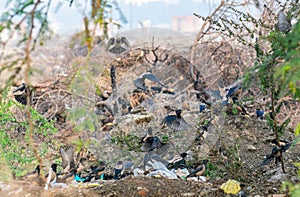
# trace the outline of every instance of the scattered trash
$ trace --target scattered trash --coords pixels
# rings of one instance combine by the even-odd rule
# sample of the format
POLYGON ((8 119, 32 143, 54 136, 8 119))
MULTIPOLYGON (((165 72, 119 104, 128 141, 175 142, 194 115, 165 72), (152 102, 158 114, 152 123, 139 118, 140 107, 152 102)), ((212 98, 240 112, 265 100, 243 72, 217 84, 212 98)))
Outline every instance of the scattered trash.
POLYGON ((229 179, 228 181, 222 184, 220 188, 225 191, 223 192, 226 194, 236 194, 241 190, 240 183, 234 180, 229 179))

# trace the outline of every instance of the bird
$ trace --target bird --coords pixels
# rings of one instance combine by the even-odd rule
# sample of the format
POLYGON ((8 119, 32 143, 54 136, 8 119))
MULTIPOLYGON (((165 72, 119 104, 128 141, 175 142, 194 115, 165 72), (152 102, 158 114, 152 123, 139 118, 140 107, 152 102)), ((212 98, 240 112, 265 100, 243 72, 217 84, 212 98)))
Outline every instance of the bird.
POLYGON ((158 149, 164 146, 165 145, 167 144, 162 142, 161 142, 158 136, 151 136, 153 135, 149 136, 142 141, 140 141, 144 143, 143 144, 141 148, 141 151, 145 152, 149 152, 155 150, 153 149, 158 149))
POLYGON ((201 113, 205 111, 206 107, 206 105, 204 104, 200 104, 199 107, 199 112, 201 113))
POLYGON ((146 79, 160 85, 161 86, 167 88, 167 86, 166 86, 160 82, 156 76, 152 73, 152 70, 148 70, 148 71, 142 74, 136 79, 133 82, 136 88, 143 91, 148 91, 148 87, 145 85, 145 81, 146 79))
POLYGON ((287 17, 283 11, 281 10, 280 12, 279 10, 278 17, 277 27, 280 32, 285 33, 289 32, 291 28, 291 22, 287 17))
POLYGON ((57 177, 56 182, 59 183, 69 183, 75 179, 76 173, 76 168, 72 168, 69 172, 60 174, 58 173, 57 172, 57 177))
POLYGON ((121 172, 121 176, 125 176, 131 173, 132 173, 132 171, 134 167, 134 165, 131 159, 129 159, 123 162, 123 167, 121 172))
POLYGON ((29 101, 29 105, 32 101, 32 97, 33 97, 32 91, 28 86, 26 83, 23 83, 17 87, 13 92, 15 100, 20 103, 24 105, 27 105, 27 102, 29 101), (17 92, 21 92, 21 94, 16 94, 17 92), (26 99, 30 99, 28 100, 26 99))
POLYGON ((140 142, 140 143, 145 142, 148 138, 153 136, 153 134, 152 129, 153 131, 152 127, 149 127, 146 133, 142 138, 140 142))
POLYGON ((63 150, 65 149, 61 147, 60 149, 60 153, 62 158, 62 161, 63 173, 67 173, 71 170, 73 169, 71 168, 75 168, 74 155, 74 149, 71 147, 67 148, 69 149, 63 150))
POLYGON ((32 171, 25 174, 24 176, 20 177, 20 179, 34 179, 39 177, 40 175, 40 167, 38 164, 35 169, 32 171))
POLYGON ((239 82, 238 84, 232 87, 225 89, 227 92, 226 97, 227 99, 232 98, 235 102, 237 99, 237 98, 241 92, 242 90, 241 84, 239 82))
POLYGON ((117 161, 116 165, 114 169, 114 174, 113 179, 118 180, 120 179, 121 174, 123 167, 123 162, 121 161, 117 161))
POLYGON ((188 174, 186 178, 193 177, 198 177, 199 180, 199 176, 203 175, 205 173, 207 162, 208 164, 208 160, 206 159, 204 160, 203 160, 202 164, 201 164, 194 170, 189 174, 188 174))
POLYGON ((219 148, 219 153, 223 160, 223 161, 227 163, 228 161, 228 155, 226 150, 221 146, 219 148))
POLYGON ((155 136, 148 138, 146 141, 146 142, 151 144, 150 147, 149 151, 151 151, 155 149, 158 149, 167 144, 162 142, 161 142, 159 138, 156 136, 155 136))
POLYGON ((266 155, 264 159, 259 166, 261 166, 268 165, 274 158, 275 160, 275 164, 279 164, 277 163, 281 162, 282 149, 280 147, 276 146, 274 146, 271 151, 271 154, 266 155))
POLYGON ((175 110, 176 115, 168 115, 163 119, 162 124, 162 125, 166 125, 170 128, 174 130, 180 131, 183 130, 187 129, 191 127, 183 118, 181 115, 182 111, 181 109, 176 109, 178 110, 175 110))
POLYGON ((79 175, 82 171, 86 170, 86 163, 87 159, 85 158, 81 158, 79 161, 78 165, 76 166, 76 170, 79 175))
POLYGON ((95 180, 102 179, 100 178, 104 176, 104 171, 106 167, 105 163, 102 161, 100 161, 96 166, 92 166, 89 168, 91 168, 89 173, 88 175, 83 182, 88 182, 92 180, 94 178, 95 180))
POLYGON ((283 151, 281 152, 286 152, 290 147, 292 144, 292 143, 286 140, 280 140, 274 139, 270 142, 273 144, 279 147, 281 147, 279 148, 283 151))
POLYGON ((119 37, 113 38, 115 37, 110 38, 106 46, 105 52, 106 51, 108 51, 117 55, 122 53, 126 51, 126 48, 122 47, 125 45, 127 48, 131 46, 130 45, 129 42, 126 37, 122 36, 123 37, 119 37))
POLYGON ((45 177, 47 180, 45 187, 45 190, 48 190, 48 186, 49 188, 50 183, 56 181, 57 176, 56 172, 57 174, 57 166, 59 166, 55 163, 53 163, 49 169, 49 171, 47 175, 45 177))
POLYGON ((256 114, 257 118, 262 120, 264 116, 264 110, 256 109, 256 114))
POLYGON ((183 153, 182 153, 179 155, 177 155, 168 162, 170 163, 166 166, 170 169, 174 169, 177 170, 179 168, 186 168, 186 160, 185 160, 188 154, 185 152, 183 153))

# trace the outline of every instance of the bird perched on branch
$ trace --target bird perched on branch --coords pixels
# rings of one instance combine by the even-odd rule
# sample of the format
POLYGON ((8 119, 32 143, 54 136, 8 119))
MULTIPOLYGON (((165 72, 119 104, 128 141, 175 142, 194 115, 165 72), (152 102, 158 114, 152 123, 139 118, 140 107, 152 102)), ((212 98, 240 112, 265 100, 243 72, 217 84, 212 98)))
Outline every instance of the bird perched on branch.
POLYGON ((178 130, 178 131, 187 129, 191 127, 183 118, 181 115, 182 111, 181 109, 176 109, 178 110, 175 110, 176 115, 168 115, 163 119, 162 123, 163 125, 167 125, 170 128, 174 130, 178 130))
POLYGON ((127 48, 131 47, 130 46, 129 42, 126 37, 122 36, 123 37, 119 37, 113 38, 115 37, 110 38, 106 46, 105 51, 108 51, 117 55, 122 53, 126 51, 126 48, 127 48), (123 46, 127 47, 125 48, 123 46))
POLYGON ((17 87, 13 92, 15 100, 20 103, 24 105, 28 105, 27 104, 29 100, 29 105, 32 101, 32 96, 33 98, 32 90, 28 87, 26 83, 23 83, 17 87), (22 92, 19 94, 17 94, 17 92, 22 92))
POLYGON ((148 71, 142 74, 136 79, 133 82, 135 86, 139 89, 143 91, 148 91, 148 87, 146 86, 145 81, 146 79, 160 85, 162 87, 168 88, 166 87, 168 86, 166 86, 160 82, 157 78, 152 72, 152 70, 148 70, 148 71))
POLYGON ((277 27, 280 32, 285 33, 289 32, 291 28, 291 22, 287 17, 283 11, 281 10, 280 12, 279 10, 278 17, 277 27))

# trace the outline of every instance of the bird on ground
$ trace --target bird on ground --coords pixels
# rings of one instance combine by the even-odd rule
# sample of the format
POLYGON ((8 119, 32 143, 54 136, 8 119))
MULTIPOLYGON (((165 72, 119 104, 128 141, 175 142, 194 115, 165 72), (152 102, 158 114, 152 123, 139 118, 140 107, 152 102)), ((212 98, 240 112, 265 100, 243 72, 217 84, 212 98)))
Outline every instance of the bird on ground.
POLYGON ((292 144, 292 143, 286 140, 280 140, 274 139, 270 142, 273 144, 279 147, 282 151, 282 152, 286 152, 290 147, 292 144))
POLYGON ((68 183, 72 182, 75 178, 76 174, 76 169, 74 164, 74 168, 72 168, 69 172, 60 174, 58 173, 57 172, 57 177, 56 182, 59 183, 68 183))
POLYGON ((224 90, 228 91, 227 92, 226 97, 227 99, 232 98, 234 100, 238 99, 237 98, 240 94, 242 90, 241 84, 238 84, 230 88, 224 90))
POLYGON ((261 166, 268 165, 274 158, 275 160, 275 164, 279 164, 277 163, 281 162, 281 156, 283 151, 281 151, 283 150, 279 147, 276 146, 272 148, 271 154, 266 155, 266 156, 260 165, 261 166))
POLYGON ((89 173, 88 175, 83 182, 88 182, 92 180, 94 178, 96 180, 100 179, 104 179, 104 171, 106 167, 105 163, 101 161, 97 164, 97 165, 89 167, 91 168, 89 173))
POLYGON ((290 31, 291 27, 291 22, 287 17, 283 11, 281 11, 283 10, 279 11, 278 15, 278 19, 277 26, 278 30, 283 33, 288 33, 290 31))
POLYGON ((20 103, 24 105, 27 105, 28 100, 29 101, 29 105, 32 101, 32 96, 33 96, 32 92, 26 83, 23 83, 17 87, 13 92, 15 100, 20 103), (21 94, 16 94, 17 92, 21 92, 21 94))
POLYGON ((219 153, 223 160, 223 161, 227 163, 228 161, 228 156, 227 151, 222 147, 224 146, 220 146, 219 149, 219 153))
POLYGON ((145 81, 146 79, 160 85, 161 86, 167 88, 167 86, 166 86, 160 82, 156 76, 152 73, 152 70, 148 70, 148 71, 142 74, 136 79, 133 82, 137 89, 138 88, 140 90, 144 91, 148 91, 148 87, 145 85, 145 81))
POLYGON ((142 138, 140 142, 141 143, 145 142, 148 138, 153 136, 153 134, 152 129, 153 131, 152 127, 149 127, 146 133, 142 138))
POLYGON ((40 175, 40 167, 38 164, 35 169, 35 170, 32 171, 25 174, 24 176, 20 177, 20 179, 34 179, 39 177, 40 175))
POLYGON ((170 169, 174 169, 177 170, 179 168, 186 168, 186 158, 188 154, 185 152, 183 153, 182 153, 179 155, 175 155, 175 157, 170 160, 169 159, 169 164, 166 166, 170 169))
POLYGON ((206 159, 204 160, 203 160, 202 164, 201 164, 194 170, 188 175, 187 176, 186 178, 193 177, 198 177, 199 180, 199 176, 203 175, 205 173, 207 162, 208 164, 208 160, 206 159))
POLYGON ((128 39, 126 37, 122 36, 123 37, 119 37, 113 38, 115 37, 110 38, 106 46, 105 51, 108 51, 117 55, 122 53, 126 51, 130 46, 128 39), (125 46, 126 48, 122 47, 125 46))
POLYGON ((175 110, 176 115, 168 115, 163 119, 162 124, 162 125, 166 125, 170 128, 174 130, 180 131, 183 130, 187 129, 191 127, 183 118, 181 115, 182 111, 181 109, 176 109, 178 110, 175 110))
POLYGON ((122 161, 118 161, 116 164, 115 168, 114 169, 114 174, 113 179, 118 180, 120 179, 121 174, 123 167, 123 162, 122 161))
POLYGON ((71 168, 75 168, 74 155, 74 148, 70 147, 68 149, 64 150, 65 149, 61 147, 60 149, 60 153, 62 158, 62 161, 63 173, 67 173, 71 170, 73 169, 71 168))
POLYGON ((51 183, 55 181, 56 181, 57 175, 57 166, 58 166, 55 162, 54 165, 53 163, 49 169, 49 172, 48 173, 45 177, 47 180, 45 187, 45 191, 46 189, 47 191, 50 184, 51 183))
POLYGON ((205 104, 200 104, 199 107, 199 112, 201 113, 205 111, 207 107, 206 106, 205 104))
POLYGON ((262 120, 264 116, 264 110, 256 109, 256 114, 257 118, 262 120))
POLYGON ((134 165, 131 159, 129 159, 123 162, 123 167, 121 172, 121 176, 125 176, 131 173, 132 173, 132 171, 134 167, 134 165))

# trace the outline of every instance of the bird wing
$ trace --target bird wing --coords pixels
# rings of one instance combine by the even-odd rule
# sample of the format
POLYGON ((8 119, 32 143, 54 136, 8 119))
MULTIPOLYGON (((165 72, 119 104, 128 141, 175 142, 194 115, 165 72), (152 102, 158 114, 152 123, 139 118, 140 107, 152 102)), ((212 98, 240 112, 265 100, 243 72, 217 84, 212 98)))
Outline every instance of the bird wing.
POLYGON ((164 87, 167 87, 159 81, 155 75, 149 72, 144 73, 142 76, 144 76, 142 77, 156 83, 164 87))
POLYGON ((62 166, 64 169, 70 164, 71 160, 70 155, 69 157, 70 151, 71 148, 70 148, 67 150, 65 151, 61 146, 60 151, 60 152, 62 159, 62 166))
POLYGON ((283 11, 280 11, 278 14, 278 21, 277 26, 280 32, 285 33, 289 31, 291 26, 291 23, 287 20, 287 16, 285 15, 283 11))
POLYGON ((109 49, 109 52, 116 54, 120 54, 124 52, 125 51, 127 50, 123 47, 121 46, 119 47, 111 47, 113 48, 109 49))
POLYGON ((23 83, 17 87, 13 92, 14 93, 18 91, 24 91, 26 87, 26 85, 27 84, 23 83))
POLYGON ((127 38, 123 36, 121 38, 121 43, 123 43, 128 47, 130 47, 130 44, 127 38))
POLYGON ((143 78, 139 77, 133 81, 134 85, 138 88, 145 91, 147 90, 147 87, 145 86, 145 82, 143 78))
POLYGON ((113 38, 110 38, 106 46, 105 51, 106 51, 111 47, 109 46, 113 46, 115 43, 115 38, 111 37, 113 38))

